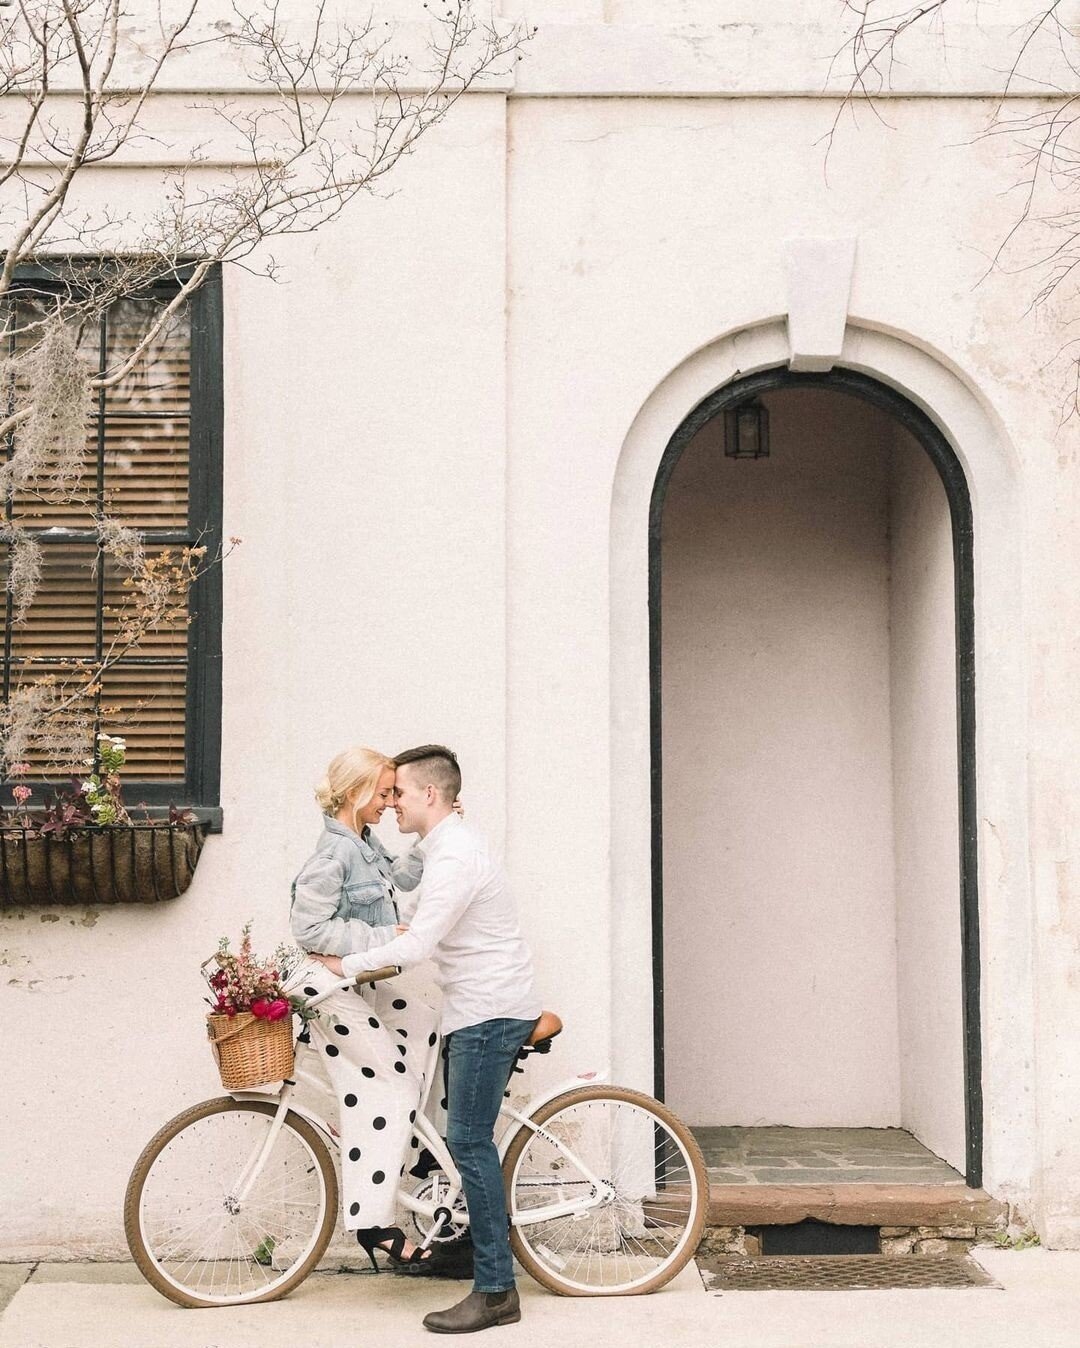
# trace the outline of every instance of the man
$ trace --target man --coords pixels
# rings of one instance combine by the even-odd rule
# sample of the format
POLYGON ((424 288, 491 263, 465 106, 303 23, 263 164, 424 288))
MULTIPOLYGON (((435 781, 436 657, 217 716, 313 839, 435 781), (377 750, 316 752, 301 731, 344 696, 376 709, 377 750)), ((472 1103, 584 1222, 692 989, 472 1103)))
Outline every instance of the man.
POLYGON ((409 929, 384 945, 338 959, 322 957, 327 966, 346 977, 394 964, 405 968, 433 958, 443 992, 442 1030, 447 1047, 448 1147, 460 1172, 469 1213, 474 1263, 474 1290, 459 1304, 424 1317, 424 1326, 437 1333, 464 1333, 521 1320, 514 1278, 503 1182, 493 1131, 510 1072, 542 1009, 534 992, 531 956, 521 935, 503 870, 491 857, 485 843, 451 808, 462 787, 456 755, 442 745, 424 745, 396 757, 395 808, 402 832, 418 834, 424 867, 417 908, 409 929))

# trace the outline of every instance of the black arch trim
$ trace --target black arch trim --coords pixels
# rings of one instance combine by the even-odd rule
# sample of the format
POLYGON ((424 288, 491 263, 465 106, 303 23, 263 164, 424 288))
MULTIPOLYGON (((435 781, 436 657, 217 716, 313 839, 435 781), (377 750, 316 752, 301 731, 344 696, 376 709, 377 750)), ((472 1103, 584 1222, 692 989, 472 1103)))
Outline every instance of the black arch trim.
POLYGON ((732 381, 699 403, 674 432, 662 456, 651 497, 648 530, 652 875, 652 955, 654 998, 654 1092, 660 1100, 665 1096, 664 1026, 661 654, 661 528, 664 504, 671 476, 686 446, 700 428, 734 402, 775 390, 811 387, 854 396, 885 410, 917 439, 931 459, 945 488, 952 522, 956 640, 958 735, 963 1032, 965 1083, 966 1179, 969 1187, 982 1187, 983 1117, 975 740, 973 520, 969 489, 963 467, 940 427, 901 393, 864 374, 841 367, 824 374, 800 373, 777 367, 732 381))

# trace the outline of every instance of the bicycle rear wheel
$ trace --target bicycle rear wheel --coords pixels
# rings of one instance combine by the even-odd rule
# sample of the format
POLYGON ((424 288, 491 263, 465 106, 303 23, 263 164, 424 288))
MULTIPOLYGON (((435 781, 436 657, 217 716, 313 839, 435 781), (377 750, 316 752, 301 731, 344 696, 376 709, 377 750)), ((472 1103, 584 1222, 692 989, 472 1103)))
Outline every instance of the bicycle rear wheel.
POLYGON ((578 1296, 644 1294, 664 1286, 692 1259, 705 1226, 709 1181, 700 1149, 685 1125, 668 1108, 649 1096, 620 1087, 598 1085, 569 1091, 544 1105, 533 1118, 539 1132, 523 1126, 512 1141, 503 1163, 512 1219, 511 1246, 521 1265, 542 1285, 558 1294, 578 1296), (579 1211, 543 1219, 544 1208, 581 1203, 579 1211))
POLYGON ((138 1159, 128 1183, 124 1209, 126 1238, 133 1258, 146 1279, 165 1296, 184 1308, 249 1304, 281 1298, 300 1284, 321 1258, 333 1233, 338 1204, 338 1185, 333 1160, 324 1141, 307 1121, 290 1111, 259 1174, 242 1200, 237 1196, 265 1141, 276 1109, 273 1102, 238 1101, 225 1097, 200 1103, 172 1119, 151 1140, 138 1159))

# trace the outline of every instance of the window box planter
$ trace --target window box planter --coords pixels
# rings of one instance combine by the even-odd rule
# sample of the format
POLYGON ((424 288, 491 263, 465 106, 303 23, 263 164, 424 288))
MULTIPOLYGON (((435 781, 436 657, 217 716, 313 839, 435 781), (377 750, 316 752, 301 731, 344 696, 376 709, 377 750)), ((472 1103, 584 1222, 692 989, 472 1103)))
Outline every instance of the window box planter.
POLYGON ((178 897, 190 887, 208 828, 202 820, 188 823, 141 823, 80 828, 58 837, 11 824, 0 824, 0 906, 64 904, 149 903, 178 897))

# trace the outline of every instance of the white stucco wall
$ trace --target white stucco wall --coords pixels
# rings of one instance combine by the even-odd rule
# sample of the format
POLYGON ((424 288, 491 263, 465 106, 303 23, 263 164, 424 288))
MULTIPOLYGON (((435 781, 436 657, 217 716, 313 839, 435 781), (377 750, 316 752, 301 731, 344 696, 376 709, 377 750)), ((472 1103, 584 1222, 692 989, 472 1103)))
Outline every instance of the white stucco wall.
MULTIPOLYGON (((470 97, 396 177, 397 197, 362 203, 331 230, 277 249, 289 282, 279 287, 236 273, 226 282, 226 531, 246 538, 226 572, 224 834, 209 841, 193 890, 170 906, 0 914, 0 1016, 12 1028, 0 1180, 3 1258, 120 1253, 121 1192, 134 1155, 162 1118, 216 1088, 200 1027, 196 967, 219 935, 252 914, 269 944, 283 928, 288 879, 314 832, 308 786, 344 739, 388 747, 428 736, 456 744, 465 765, 470 816, 504 842, 546 995, 568 1022, 546 1074, 607 1060, 628 1084, 651 1086, 646 539, 648 496, 664 444, 691 406, 740 371, 787 363, 785 240, 839 234, 858 242, 842 363, 882 378, 927 410, 954 444, 971 483, 975 529, 986 1186, 1032 1210, 1046 1243, 1080 1245, 1080 904, 1075 860, 1078 650, 1076 435, 1059 425, 1061 317, 1053 308, 1030 320, 1025 275, 984 270, 1013 219, 1014 166, 996 141, 982 140, 1013 16, 1010 9, 982 44, 964 27, 953 32, 948 55, 913 61, 885 122, 868 117, 836 140, 825 179, 821 146, 837 107, 819 94, 834 45, 819 14, 799 6, 764 42, 756 7, 711 28, 710 8, 566 3, 505 91, 470 97)), ((154 206, 161 178, 152 165, 102 170, 101 191, 133 208, 154 206)), ((147 147, 146 156, 185 162, 195 131, 147 147)), ((1014 98, 1018 118, 1044 105, 1014 98)))
POLYGON ((126 1174, 155 1128, 190 1102, 221 1092, 200 1025, 203 989, 194 973, 222 936, 254 917, 257 944, 269 950, 287 933, 289 883, 319 833, 312 789, 333 753, 353 741, 393 750, 433 739, 460 746, 469 814, 501 847, 504 835, 505 735, 501 696, 505 643, 503 484, 504 109, 501 98, 471 100, 424 163, 422 212, 403 196, 345 218, 330 236, 296 241, 280 250, 289 278, 279 286, 231 271, 225 287, 225 529, 245 540, 224 571, 223 835, 208 840, 192 890, 174 903, 136 908, 21 910, 2 914, 3 1020, 37 1026, 41 1007, 52 1007, 64 1033, 20 1035, 5 1104, 2 1192, 4 1256, 122 1254, 121 1205, 126 1174))
POLYGON ((704 1125, 893 1126, 900 1118, 890 722, 888 492, 890 422, 878 410, 838 394, 801 390, 769 394, 771 453, 766 461, 737 461, 724 457, 723 420, 708 422, 685 450, 666 492, 662 543, 665 1034, 666 1097, 685 1118, 704 1125))
POLYGON ((896 424, 890 457, 890 687, 900 1063, 902 1122, 931 1149, 964 1173, 965 1159, 957 717, 953 534, 946 494, 934 466, 920 444, 896 424))

